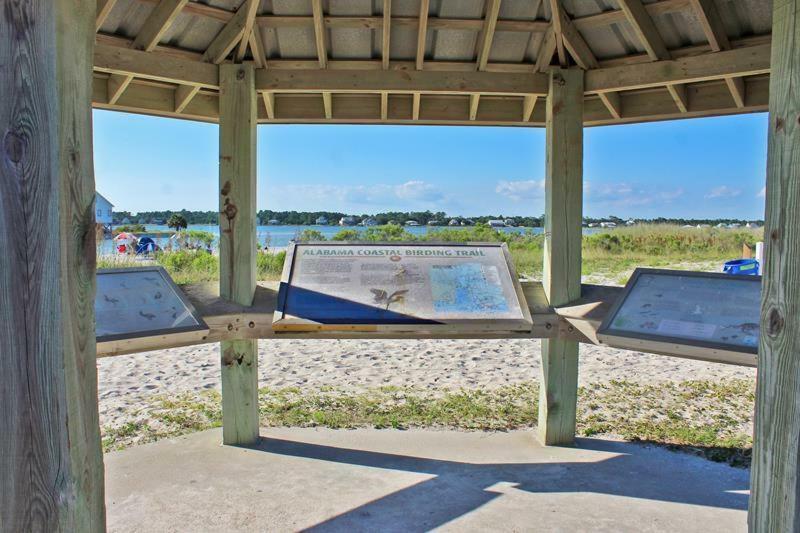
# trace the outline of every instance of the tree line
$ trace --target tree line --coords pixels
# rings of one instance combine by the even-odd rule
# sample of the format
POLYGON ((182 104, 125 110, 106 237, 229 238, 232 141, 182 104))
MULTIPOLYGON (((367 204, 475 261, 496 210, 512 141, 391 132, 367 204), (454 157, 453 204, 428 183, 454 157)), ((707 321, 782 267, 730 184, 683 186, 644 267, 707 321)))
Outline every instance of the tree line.
MULTIPOLYGON (((440 225, 446 225, 453 219, 460 225, 485 224, 490 220, 510 220, 515 226, 532 227, 542 227, 544 222, 544 215, 538 217, 526 216, 505 216, 501 214, 466 217, 449 215, 444 212, 421 211, 407 212, 396 211, 357 215, 340 212, 318 211, 313 212, 260 210, 257 214, 258 225, 267 225, 271 222, 283 225, 316 225, 318 220, 325 219, 329 225, 337 225, 342 218, 351 217, 357 222, 373 218, 378 225, 395 224, 404 225, 409 221, 414 221, 421 225, 426 225, 430 222, 440 225)), ((167 224, 171 217, 178 215, 190 225, 217 225, 219 221, 219 213, 215 211, 166 210, 140 212, 134 215, 127 211, 113 212, 113 223, 117 225, 125 223, 158 224, 167 224)), ((722 218, 672 218, 658 217, 649 219, 634 219, 638 223, 689 225, 743 224, 753 222, 763 224, 763 220, 753 220, 722 218)), ((607 222, 614 222, 620 226, 630 220, 611 215, 607 217, 583 217, 584 224, 607 222)))

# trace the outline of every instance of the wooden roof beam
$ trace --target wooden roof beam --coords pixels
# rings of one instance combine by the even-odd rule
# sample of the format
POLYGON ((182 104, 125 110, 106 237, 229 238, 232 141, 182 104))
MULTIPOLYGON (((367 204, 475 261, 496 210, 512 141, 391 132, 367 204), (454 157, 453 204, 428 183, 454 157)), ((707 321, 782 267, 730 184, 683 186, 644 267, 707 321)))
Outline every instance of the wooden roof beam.
POLYGON ((585 70, 597 68, 598 64, 597 60, 590 48, 563 9, 560 4, 560 0, 551 0, 553 15, 554 32, 558 35, 560 27, 561 36, 564 45, 578 65, 585 70))
POLYGON ((253 26, 249 39, 249 44, 256 68, 266 68, 267 64, 266 54, 264 49, 262 37, 260 28, 257 26, 253 26))
POLYGON ((539 48, 535 65, 535 70, 538 72, 544 72, 549 67, 556 49, 556 38, 555 33, 551 27, 546 33, 541 43, 539 48))
MULTIPOLYGON (((245 24, 242 37, 239 43, 236 55, 236 61, 239 62, 243 61, 245 55, 249 44, 251 43, 251 38, 253 34, 253 30, 257 9, 260 3, 260 0, 247 0, 245 5, 247 10, 245 24)), ((253 53, 254 57, 256 53, 254 49, 253 53)))
POLYGON ((121 74, 111 74, 107 81, 107 91, 108 105, 115 105, 119 99, 133 80, 134 76, 121 74))
POLYGON ((421 100, 421 94, 418 92, 414 92, 412 95, 412 120, 416 121, 419 120, 421 100))
POLYGON ((529 122, 532 116, 538 97, 535 95, 525 95, 523 98, 523 107, 522 122, 529 122))
POLYGON ((259 3, 248 0, 242 4, 236 13, 214 39, 206 50, 204 56, 205 61, 216 64, 220 64, 240 42, 245 36, 245 32, 251 8, 255 9, 259 3))
MULTIPOLYGON (((258 69, 257 74, 257 87, 261 91, 322 93, 321 91, 378 93, 382 91, 406 93, 448 94, 517 95, 534 94, 542 96, 547 95, 547 77, 540 73, 463 71, 339 70, 314 70, 258 69)), ((673 60, 595 69, 586 72, 585 91, 589 94, 622 91, 770 73, 770 43, 724 51, 684 57, 673 60)), ((144 52, 118 46, 96 43, 94 54, 94 71, 128 75, 139 78, 211 89, 219 89, 218 68, 205 62, 157 52, 144 52)))
POLYGON ((326 38, 326 30, 323 21, 323 17, 322 4, 321 0, 312 0, 312 6, 314 26, 314 33, 319 65, 322 69, 327 68, 327 63, 328 59, 327 55, 326 38))
POLYGON ((421 0, 420 5, 419 20, 417 46, 416 57, 416 70, 422 70, 424 65, 424 60, 427 36, 427 28, 429 8, 429 0, 421 0))
POLYGON ((152 10, 142 27, 136 36, 133 43, 133 47, 141 50, 152 51, 159 43, 162 37, 172 24, 185 5, 187 4, 188 0, 161 0, 157 6, 152 10))
POLYGON ((390 58, 390 47, 391 25, 391 0, 383 0, 382 29, 382 46, 381 50, 382 54, 382 68, 385 70, 389 68, 390 58))
POLYGON ((622 118, 622 112, 621 99, 619 93, 613 92, 609 92, 605 93, 600 93, 598 95, 605 106, 613 118, 617 119, 622 118))
POLYGON ((668 84, 667 89, 681 113, 686 113, 689 111, 688 98, 688 92, 685 84, 668 84))
POLYGON ((649 57, 653 60, 663 60, 670 59, 671 55, 668 50, 650 15, 640 0, 617 0, 627 19, 646 51, 649 57))
POLYGON ((273 92, 263 91, 262 96, 263 100, 268 119, 276 119, 275 108, 275 95, 273 92))
POLYGON ((563 38, 563 29, 562 24, 563 16, 560 0, 550 0, 551 18, 551 26, 553 34, 553 40, 555 51, 557 52, 559 65, 563 67, 567 67, 567 60, 563 38))
POLYGON ((705 34, 708 41, 714 51, 728 50, 731 46, 723 25, 718 13, 714 0, 690 0, 692 6, 705 34))
POLYGON ((175 113, 182 113, 186 107, 197 94, 201 88, 197 86, 180 85, 175 89, 174 102, 174 109, 175 113))
POLYGON ((487 0, 487 7, 483 30, 483 35, 477 57, 477 70, 486 70, 497 23, 501 2, 501 0, 487 0))
POLYGON ((96 22, 95 31, 99 31, 99 30, 106 20, 117 1, 118 0, 98 0, 96 6, 96 22))
POLYGON ((586 72, 585 90, 587 94, 628 90, 704 81, 769 73, 770 69, 770 43, 761 45, 739 48, 721 52, 690 56, 672 60, 590 70, 586 72))

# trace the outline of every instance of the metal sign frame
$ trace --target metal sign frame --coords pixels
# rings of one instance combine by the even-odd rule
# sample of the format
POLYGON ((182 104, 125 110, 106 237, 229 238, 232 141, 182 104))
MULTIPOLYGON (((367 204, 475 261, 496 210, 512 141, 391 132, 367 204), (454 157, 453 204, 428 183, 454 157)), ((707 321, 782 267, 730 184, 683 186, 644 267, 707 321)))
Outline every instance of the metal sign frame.
POLYGON ((533 323, 529 308, 506 243, 490 242, 470 242, 462 243, 440 242, 362 242, 342 241, 334 242, 326 241, 320 242, 314 241, 305 243, 291 243, 287 249, 273 322, 273 329, 277 332, 324 331, 349 331, 387 333, 440 333, 444 332, 461 333, 477 333, 486 332, 499 333, 528 332, 532 330, 533 323), (448 247, 452 248, 483 247, 499 248, 502 252, 509 277, 522 314, 522 319, 468 319, 436 320, 420 318, 418 322, 399 323, 379 323, 365 322, 339 323, 325 323, 299 317, 292 315, 285 310, 288 293, 291 289, 291 283, 295 265, 296 251, 302 246, 324 246, 328 247, 347 246, 381 246, 448 247))
POLYGON ((689 277, 711 279, 722 279, 735 283, 761 283, 761 276, 744 275, 740 276, 718 273, 645 268, 637 268, 621 293, 605 317, 597 332, 598 339, 604 344, 622 348, 658 353, 665 353, 690 358, 716 361, 755 366, 758 348, 711 341, 696 340, 687 338, 656 334, 647 335, 634 332, 617 330, 611 327, 614 320, 642 275, 656 275, 689 277))

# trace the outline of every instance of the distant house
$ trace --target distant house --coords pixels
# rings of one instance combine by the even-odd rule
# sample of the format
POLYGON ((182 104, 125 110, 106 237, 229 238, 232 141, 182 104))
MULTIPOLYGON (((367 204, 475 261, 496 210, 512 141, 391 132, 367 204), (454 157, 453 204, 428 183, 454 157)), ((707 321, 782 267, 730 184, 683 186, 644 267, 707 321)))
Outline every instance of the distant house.
POLYGON ((758 223, 753 222, 749 222, 746 224, 746 228, 752 229, 760 227, 758 223))
POLYGON ((276 219, 271 219, 268 221, 268 225, 278 225, 281 223, 276 219))
POLYGON ((358 224, 358 220, 356 217, 352 216, 345 216, 340 219, 339 224, 341 226, 354 226, 358 224))
POLYGON ((112 224, 113 210, 114 205, 97 191, 95 195, 96 224, 102 224, 109 227, 112 224))
POLYGON ((366 227, 367 226, 375 226, 379 225, 378 220, 374 218, 370 217, 365 219, 364 219, 361 224, 366 227))
POLYGON ((506 225, 505 221, 503 220, 489 220, 488 223, 489 226, 495 228, 505 227, 506 225))
POLYGON ((328 221, 327 217, 323 216, 319 216, 315 221, 316 225, 328 225, 329 222, 328 221))
POLYGON ((418 226, 420 225, 417 221, 413 220, 409 220, 405 222, 406 227, 407 226, 418 226))
POLYGON ((435 220, 429 220, 427 223, 428 226, 438 226, 442 225, 441 221, 435 220))
POLYGON ((121 222, 122 225, 129 225, 131 224, 131 220, 127 217, 125 217, 121 222))
POLYGON ((515 227, 516 225, 515 221, 512 219, 506 219, 505 222, 505 226, 508 227, 515 227))
POLYGON ((630 219, 626 221, 626 225, 628 226, 632 226, 636 224, 636 221, 632 219, 630 219))
POLYGON ((617 224, 613 222, 601 222, 600 225, 601 228, 616 228, 617 226, 617 224))
POLYGON ((459 224, 458 220, 454 219, 451 219, 448 224, 450 226, 459 226, 459 224))

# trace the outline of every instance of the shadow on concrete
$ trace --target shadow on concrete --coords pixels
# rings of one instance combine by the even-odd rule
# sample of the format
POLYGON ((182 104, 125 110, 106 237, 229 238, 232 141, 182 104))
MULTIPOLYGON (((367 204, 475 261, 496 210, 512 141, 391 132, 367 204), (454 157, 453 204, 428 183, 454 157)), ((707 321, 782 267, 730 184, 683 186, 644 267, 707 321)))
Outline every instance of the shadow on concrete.
POLYGON ((428 530, 449 522, 491 501, 506 492, 520 490, 535 493, 594 493, 657 501, 740 510, 748 509, 747 483, 738 476, 723 481, 719 475, 709 475, 709 468, 726 468, 698 458, 670 453, 673 459, 655 460, 655 450, 636 444, 596 439, 577 439, 576 448, 618 454, 605 460, 590 462, 503 463, 483 464, 442 460, 335 447, 273 438, 263 438, 253 449, 270 453, 367 467, 426 474, 434 477, 367 503, 313 526, 309 531, 325 531, 349 529, 365 530, 381 530, 389 524, 406 531, 428 530))

